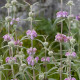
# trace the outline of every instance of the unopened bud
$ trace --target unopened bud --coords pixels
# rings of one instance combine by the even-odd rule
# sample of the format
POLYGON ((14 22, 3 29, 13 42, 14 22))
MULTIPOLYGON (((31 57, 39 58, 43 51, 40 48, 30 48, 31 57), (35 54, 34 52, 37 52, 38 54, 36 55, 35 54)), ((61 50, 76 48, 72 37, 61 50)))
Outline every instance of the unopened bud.
POLYGON ((34 13, 33 12, 29 12, 29 17, 33 17, 34 15, 34 13))
POLYGON ((5 6, 6 8, 10 8, 10 3, 6 3, 5 6))
POLYGON ((12 5, 16 5, 17 3, 17 1, 16 0, 12 0, 11 3, 12 5))
POLYGON ((8 16, 4 19, 8 22, 10 22, 12 20, 11 16, 8 16))
POLYGON ((14 41, 10 41, 9 43, 8 41, 8 45, 12 47, 14 46, 14 41))
POLYGON ((2 64, 0 67, 0 71, 4 69, 4 66, 2 64))
POLYGON ((23 70, 26 66, 26 64, 22 64, 21 67, 23 70))
POLYGON ((48 54, 50 56, 54 55, 53 54, 53 51, 49 51, 48 54))
POLYGON ((75 43, 75 39, 71 38, 70 41, 71 44, 75 43))
POLYGON ((48 46, 48 42, 44 42, 43 44, 46 48, 48 46))
POLYGON ((42 80, 44 77, 44 73, 40 73, 39 75, 39 79, 42 80))
POLYGON ((68 1, 67 5, 71 6, 75 5, 72 0, 68 1))
POLYGON ((32 17, 28 17, 27 20, 30 21, 32 20, 32 17))

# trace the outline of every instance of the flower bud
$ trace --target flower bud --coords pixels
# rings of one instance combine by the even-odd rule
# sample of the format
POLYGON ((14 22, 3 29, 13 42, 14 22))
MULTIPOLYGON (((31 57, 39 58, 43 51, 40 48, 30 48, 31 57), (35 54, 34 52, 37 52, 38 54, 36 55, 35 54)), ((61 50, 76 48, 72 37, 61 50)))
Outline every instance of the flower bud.
POLYGON ((71 44, 75 43, 75 39, 71 38, 70 41, 71 44))
POLYGON ((16 5, 17 3, 17 1, 16 0, 12 0, 11 3, 12 5, 16 5))
POLYGON ((68 19, 71 20, 75 18, 73 14, 71 15, 70 16, 69 14, 68 19))
POLYGON ((48 54, 50 56, 54 55, 53 54, 53 51, 49 51, 48 54))
POLYGON ((0 71, 4 69, 4 66, 2 64, 0 67, 0 71))
POLYGON ((33 17, 34 15, 34 13, 33 12, 29 12, 29 17, 33 17))
POLYGON ((48 42, 44 42, 43 44, 46 48, 48 46, 48 42))
POLYGON ((39 79, 42 80, 44 77, 44 73, 40 73, 39 75, 39 79))
POLYGON ((22 64, 21 67, 23 70, 26 66, 26 64, 22 64))
POLYGON ((6 3, 5 6, 6 8, 10 8, 10 3, 6 3))
POLYGON ((8 45, 12 47, 14 46, 14 41, 10 41, 9 43, 8 41, 8 45))
POLYGON ((12 18, 10 17, 12 16, 8 16, 4 19, 8 22, 10 22, 12 18))
POLYGON ((67 5, 71 6, 75 5, 72 0, 68 1, 67 5))
POLYGON ((27 20, 30 21, 32 20, 32 17, 28 17, 27 20))

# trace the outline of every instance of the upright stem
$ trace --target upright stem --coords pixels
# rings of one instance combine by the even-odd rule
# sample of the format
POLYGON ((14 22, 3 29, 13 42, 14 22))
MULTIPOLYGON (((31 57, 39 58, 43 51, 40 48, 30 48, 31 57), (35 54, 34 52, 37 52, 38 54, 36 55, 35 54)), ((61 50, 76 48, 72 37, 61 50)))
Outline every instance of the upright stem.
MULTIPOLYGON (((69 77, 71 77, 71 59, 69 57, 69 77)), ((70 19, 69 22, 69 35, 70 37, 71 26, 70 19)), ((72 6, 70 6, 70 16, 72 13, 72 6)), ((71 52, 72 52, 72 51, 71 50, 71 52)))
MULTIPOLYGON (((46 52, 47 52, 45 48, 45 72, 47 72, 47 67, 46 58, 46 52)), ((45 75, 45 80, 47 79, 47 73, 45 75)))
POLYGON ((14 74, 13 63, 11 66, 13 78, 13 80, 15 80, 14 74))
MULTIPOLYGON (((70 28, 71 24, 69 19, 69 31, 68 35, 70 36, 71 26, 70 28)), ((72 13, 72 6, 70 6, 70 16, 72 13)))
MULTIPOLYGON (((8 24, 8 35, 10 33, 9 28, 9 21, 8 24)), ((9 15, 9 8, 7 9, 8 13, 8 17, 9 15)))
MULTIPOLYGON (((36 80, 36 78, 35 78, 35 70, 34 70, 34 66, 31 67, 33 68, 33 80, 36 80)), ((30 25, 31 32, 33 28, 32 28, 32 17, 31 17, 31 25, 30 25)), ((32 47, 32 50, 33 50, 33 40, 31 39, 31 47, 32 47)), ((32 12, 32 5, 30 6, 30 10, 32 12)), ((34 58, 34 55, 32 54, 33 57, 34 58)), ((33 51, 32 52, 33 52, 33 51)))
MULTIPOLYGON (((60 80, 62 80, 62 42, 60 42, 60 60, 61 58, 60 63, 60 80)), ((63 11, 63 0, 61 0, 61 11, 63 11)), ((61 35, 63 31, 63 22, 61 22, 61 35)))
POLYGON ((60 80, 62 80, 62 43, 60 41, 60 80))
POLYGON ((2 72, 0 70, 0 80, 1 80, 1 78, 2 72))

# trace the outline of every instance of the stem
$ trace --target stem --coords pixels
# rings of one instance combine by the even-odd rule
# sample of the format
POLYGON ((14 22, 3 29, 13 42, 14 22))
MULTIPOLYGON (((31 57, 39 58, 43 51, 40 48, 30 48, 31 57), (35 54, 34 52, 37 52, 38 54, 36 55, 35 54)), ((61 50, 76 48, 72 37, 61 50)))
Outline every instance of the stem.
MULTIPOLYGON (((69 19, 69 34, 68 34, 70 37, 71 26, 70 28, 71 24, 69 19)), ((72 13, 72 6, 70 6, 70 16, 72 13)))
POLYGON ((71 60, 69 60, 69 77, 71 77, 71 60))
POLYGON ((0 70, 0 80, 1 80, 1 78, 2 72, 0 70))
MULTIPOLYGON (((45 72, 47 72, 47 68, 46 57, 46 52, 47 52, 45 48, 45 72)), ((47 74, 45 74, 45 80, 47 79, 47 74)))
POLYGON ((11 66, 13 78, 13 80, 15 80, 14 74, 13 65, 13 63, 11 66))
POLYGON ((62 80, 62 43, 60 41, 60 80, 62 80))
MULTIPOLYGON (((62 80, 62 42, 60 42, 60 60, 61 58, 60 63, 60 80, 62 80)), ((63 0, 61 0, 61 11, 63 11, 63 0)), ((61 35, 63 31, 63 22, 61 22, 61 35)))
MULTIPOLYGON (((69 77, 71 77, 71 59, 69 57, 69 77)), ((71 26, 70 19, 69 22, 69 35, 70 37, 71 26)), ((70 6, 70 16, 72 13, 72 6, 70 6)), ((71 50, 71 52, 72 52, 72 51, 71 50)))
MULTIPOLYGON (((34 66, 31 67, 33 68, 33 80, 36 80, 36 78, 35 78, 35 70, 34 70, 34 66)), ((31 17, 31 25, 30 25, 30 29, 32 30, 33 28, 32 28, 32 17, 31 17)), ((33 50, 33 40, 31 39, 31 47, 32 47, 32 50, 33 50)), ((30 6, 30 10, 32 12, 32 5, 30 6)), ((32 54, 33 57, 34 58, 34 55, 32 54)), ((33 52, 33 51, 32 51, 33 52)))
MULTIPOLYGON (((10 24, 9 26, 9 21, 8 24, 8 35, 10 33, 9 28, 10 24)), ((8 13, 8 17, 9 15, 9 8, 7 9, 8 13)))

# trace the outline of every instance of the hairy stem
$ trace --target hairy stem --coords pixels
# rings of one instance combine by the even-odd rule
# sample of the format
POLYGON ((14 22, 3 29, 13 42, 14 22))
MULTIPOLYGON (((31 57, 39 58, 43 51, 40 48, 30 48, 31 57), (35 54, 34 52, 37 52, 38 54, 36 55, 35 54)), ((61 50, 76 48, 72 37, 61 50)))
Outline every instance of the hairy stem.
POLYGON ((1 78, 2 74, 1 70, 0 72, 0 80, 3 80, 1 78))
MULTIPOLYGON (((46 58, 46 52, 47 52, 45 48, 45 72, 47 72, 47 67, 46 58)), ((47 73, 45 75, 45 80, 47 79, 47 73)))
MULTIPOLYGON (((69 77, 71 77, 71 59, 69 57, 69 77)), ((69 22, 69 35, 70 37, 71 26, 70 19, 69 22)), ((72 6, 70 6, 70 16, 72 13, 72 6)))
MULTIPOLYGON (((60 63, 60 80, 62 80, 62 42, 60 42, 60 60, 61 58, 60 63)), ((61 0, 61 11, 63 11, 63 0, 61 0)), ((61 35, 63 31, 63 22, 61 22, 61 35)))
MULTIPOLYGON (((35 70, 34 70, 34 66, 31 67, 33 68, 33 80, 36 80, 36 78, 35 78, 35 70)), ((34 29, 32 28, 33 25, 32 24, 33 22, 32 22, 32 17, 31 17, 31 25, 30 25, 30 28, 31 30, 34 29)), ((33 40, 31 39, 31 47, 32 47, 32 50, 33 50, 33 40)), ((32 5, 30 6, 30 10, 32 12, 32 5)), ((32 54, 33 57, 34 58, 34 55, 32 54)), ((32 51, 33 52, 33 51, 32 51)))
POLYGON ((13 80, 15 80, 14 74, 13 63, 11 66, 13 78, 13 80))

